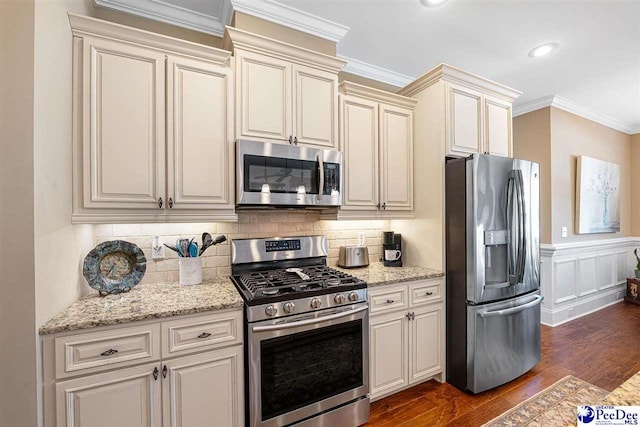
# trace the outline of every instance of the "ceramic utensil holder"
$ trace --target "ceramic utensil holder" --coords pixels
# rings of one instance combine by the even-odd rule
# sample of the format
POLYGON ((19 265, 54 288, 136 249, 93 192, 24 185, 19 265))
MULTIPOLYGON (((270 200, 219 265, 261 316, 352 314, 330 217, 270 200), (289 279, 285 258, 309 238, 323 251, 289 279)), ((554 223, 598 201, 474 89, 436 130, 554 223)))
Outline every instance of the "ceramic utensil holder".
POLYGON ((196 285, 202 283, 202 261, 201 257, 183 257, 179 259, 179 283, 182 285, 196 285))

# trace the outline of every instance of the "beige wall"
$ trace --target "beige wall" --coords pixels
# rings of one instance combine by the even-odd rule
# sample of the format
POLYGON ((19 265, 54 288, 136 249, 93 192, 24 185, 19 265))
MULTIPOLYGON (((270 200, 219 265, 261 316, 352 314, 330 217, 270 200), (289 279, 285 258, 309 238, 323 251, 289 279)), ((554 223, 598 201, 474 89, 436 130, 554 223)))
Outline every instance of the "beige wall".
POLYGON ((36 401, 37 391, 36 368, 35 286, 33 249, 34 234, 33 200, 34 196, 33 153, 33 126, 34 90, 33 86, 34 48, 34 0, 0 1, 0 205, 0 315, 0 426, 36 426, 36 401))
POLYGON ((631 136, 621 132, 559 109, 552 107, 550 112, 551 130, 551 154, 552 168, 551 177, 552 211, 552 243, 595 240, 619 237, 632 235, 631 212, 631 136), (621 165, 620 210, 621 232, 612 233, 581 235, 576 234, 575 218, 576 206, 576 160, 580 154, 621 165), (561 227, 568 227, 568 238, 561 238, 561 227))
POLYGON ((632 225, 631 232, 633 236, 640 236, 640 188, 637 183, 640 183, 640 133, 631 136, 630 140, 631 148, 631 187, 630 191, 631 195, 631 211, 632 225))
POLYGON ((248 31, 274 39, 292 44, 329 55, 336 56, 336 44, 328 40, 277 24, 243 13, 235 12, 232 24, 237 28, 248 31))
POLYGON ((551 205, 552 184, 551 179, 551 140, 550 117, 550 106, 517 117, 513 119, 513 150, 515 158, 533 161, 540 164, 540 183, 541 187, 540 204, 541 243, 551 243, 551 230, 552 226, 551 205))

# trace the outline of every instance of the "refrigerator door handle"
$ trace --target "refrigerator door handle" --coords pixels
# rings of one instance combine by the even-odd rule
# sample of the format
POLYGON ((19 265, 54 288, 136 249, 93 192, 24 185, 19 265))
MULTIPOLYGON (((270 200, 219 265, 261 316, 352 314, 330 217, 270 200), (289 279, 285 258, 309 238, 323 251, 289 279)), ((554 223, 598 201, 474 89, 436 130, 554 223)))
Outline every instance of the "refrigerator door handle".
POLYGON ((537 295, 534 300, 531 301, 522 305, 506 309, 491 311, 484 311, 478 314, 483 318, 488 318, 492 317, 503 316, 517 313, 540 304, 544 298, 542 295, 537 295))
POLYGON ((507 257, 508 279, 511 285, 516 285, 524 280, 526 253, 525 213, 524 186, 522 171, 518 169, 509 171, 506 192, 506 220, 510 238, 509 240, 507 257))
POLYGON ((516 182, 518 206, 518 219, 519 223, 518 228, 519 233, 518 246, 518 266, 517 283, 522 283, 524 280, 526 256, 526 234, 525 230, 526 222, 525 211, 524 183, 521 169, 516 171, 516 182))
POLYGON ((505 211, 506 224, 509 235, 507 250, 507 276, 508 282, 512 285, 517 284, 518 276, 518 255, 517 251, 516 238, 514 234, 514 216, 513 212, 514 208, 514 204, 517 205, 513 200, 515 192, 515 170, 509 171, 506 187, 506 213, 505 211))

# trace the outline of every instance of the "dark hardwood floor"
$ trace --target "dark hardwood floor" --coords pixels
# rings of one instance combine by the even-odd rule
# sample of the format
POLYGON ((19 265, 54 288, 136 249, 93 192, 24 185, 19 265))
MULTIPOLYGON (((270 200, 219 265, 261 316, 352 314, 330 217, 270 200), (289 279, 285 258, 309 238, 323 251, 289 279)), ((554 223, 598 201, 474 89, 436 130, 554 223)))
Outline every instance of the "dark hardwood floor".
POLYGON ((554 328, 542 326, 542 360, 534 369, 512 382, 492 390, 476 395, 465 393, 446 383, 442 384, 432 380, 373 403, 368 427, 415 426, 440 426, 445 425, 471 427, 479 426, 549 386, 567 375, 572 375, 604 389, 611 391, 640 370, 640 306, 622 302, 554 328))

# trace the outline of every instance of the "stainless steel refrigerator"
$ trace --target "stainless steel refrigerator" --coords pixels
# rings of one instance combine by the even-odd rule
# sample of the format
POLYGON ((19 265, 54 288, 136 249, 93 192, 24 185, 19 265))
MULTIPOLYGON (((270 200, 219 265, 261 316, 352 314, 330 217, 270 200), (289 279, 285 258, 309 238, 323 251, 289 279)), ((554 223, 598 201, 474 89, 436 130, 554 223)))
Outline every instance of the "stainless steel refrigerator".
POLYGON ((446 181, 446 256, 447 303, 447 381, 462 389, 477 393, 502 385, 524 374, 540 361, 540 304, 543 298, 540 294, 539 227, 539 165, 530 161, 480 154, 468 158, 448 160, 445 167, 446 181))

